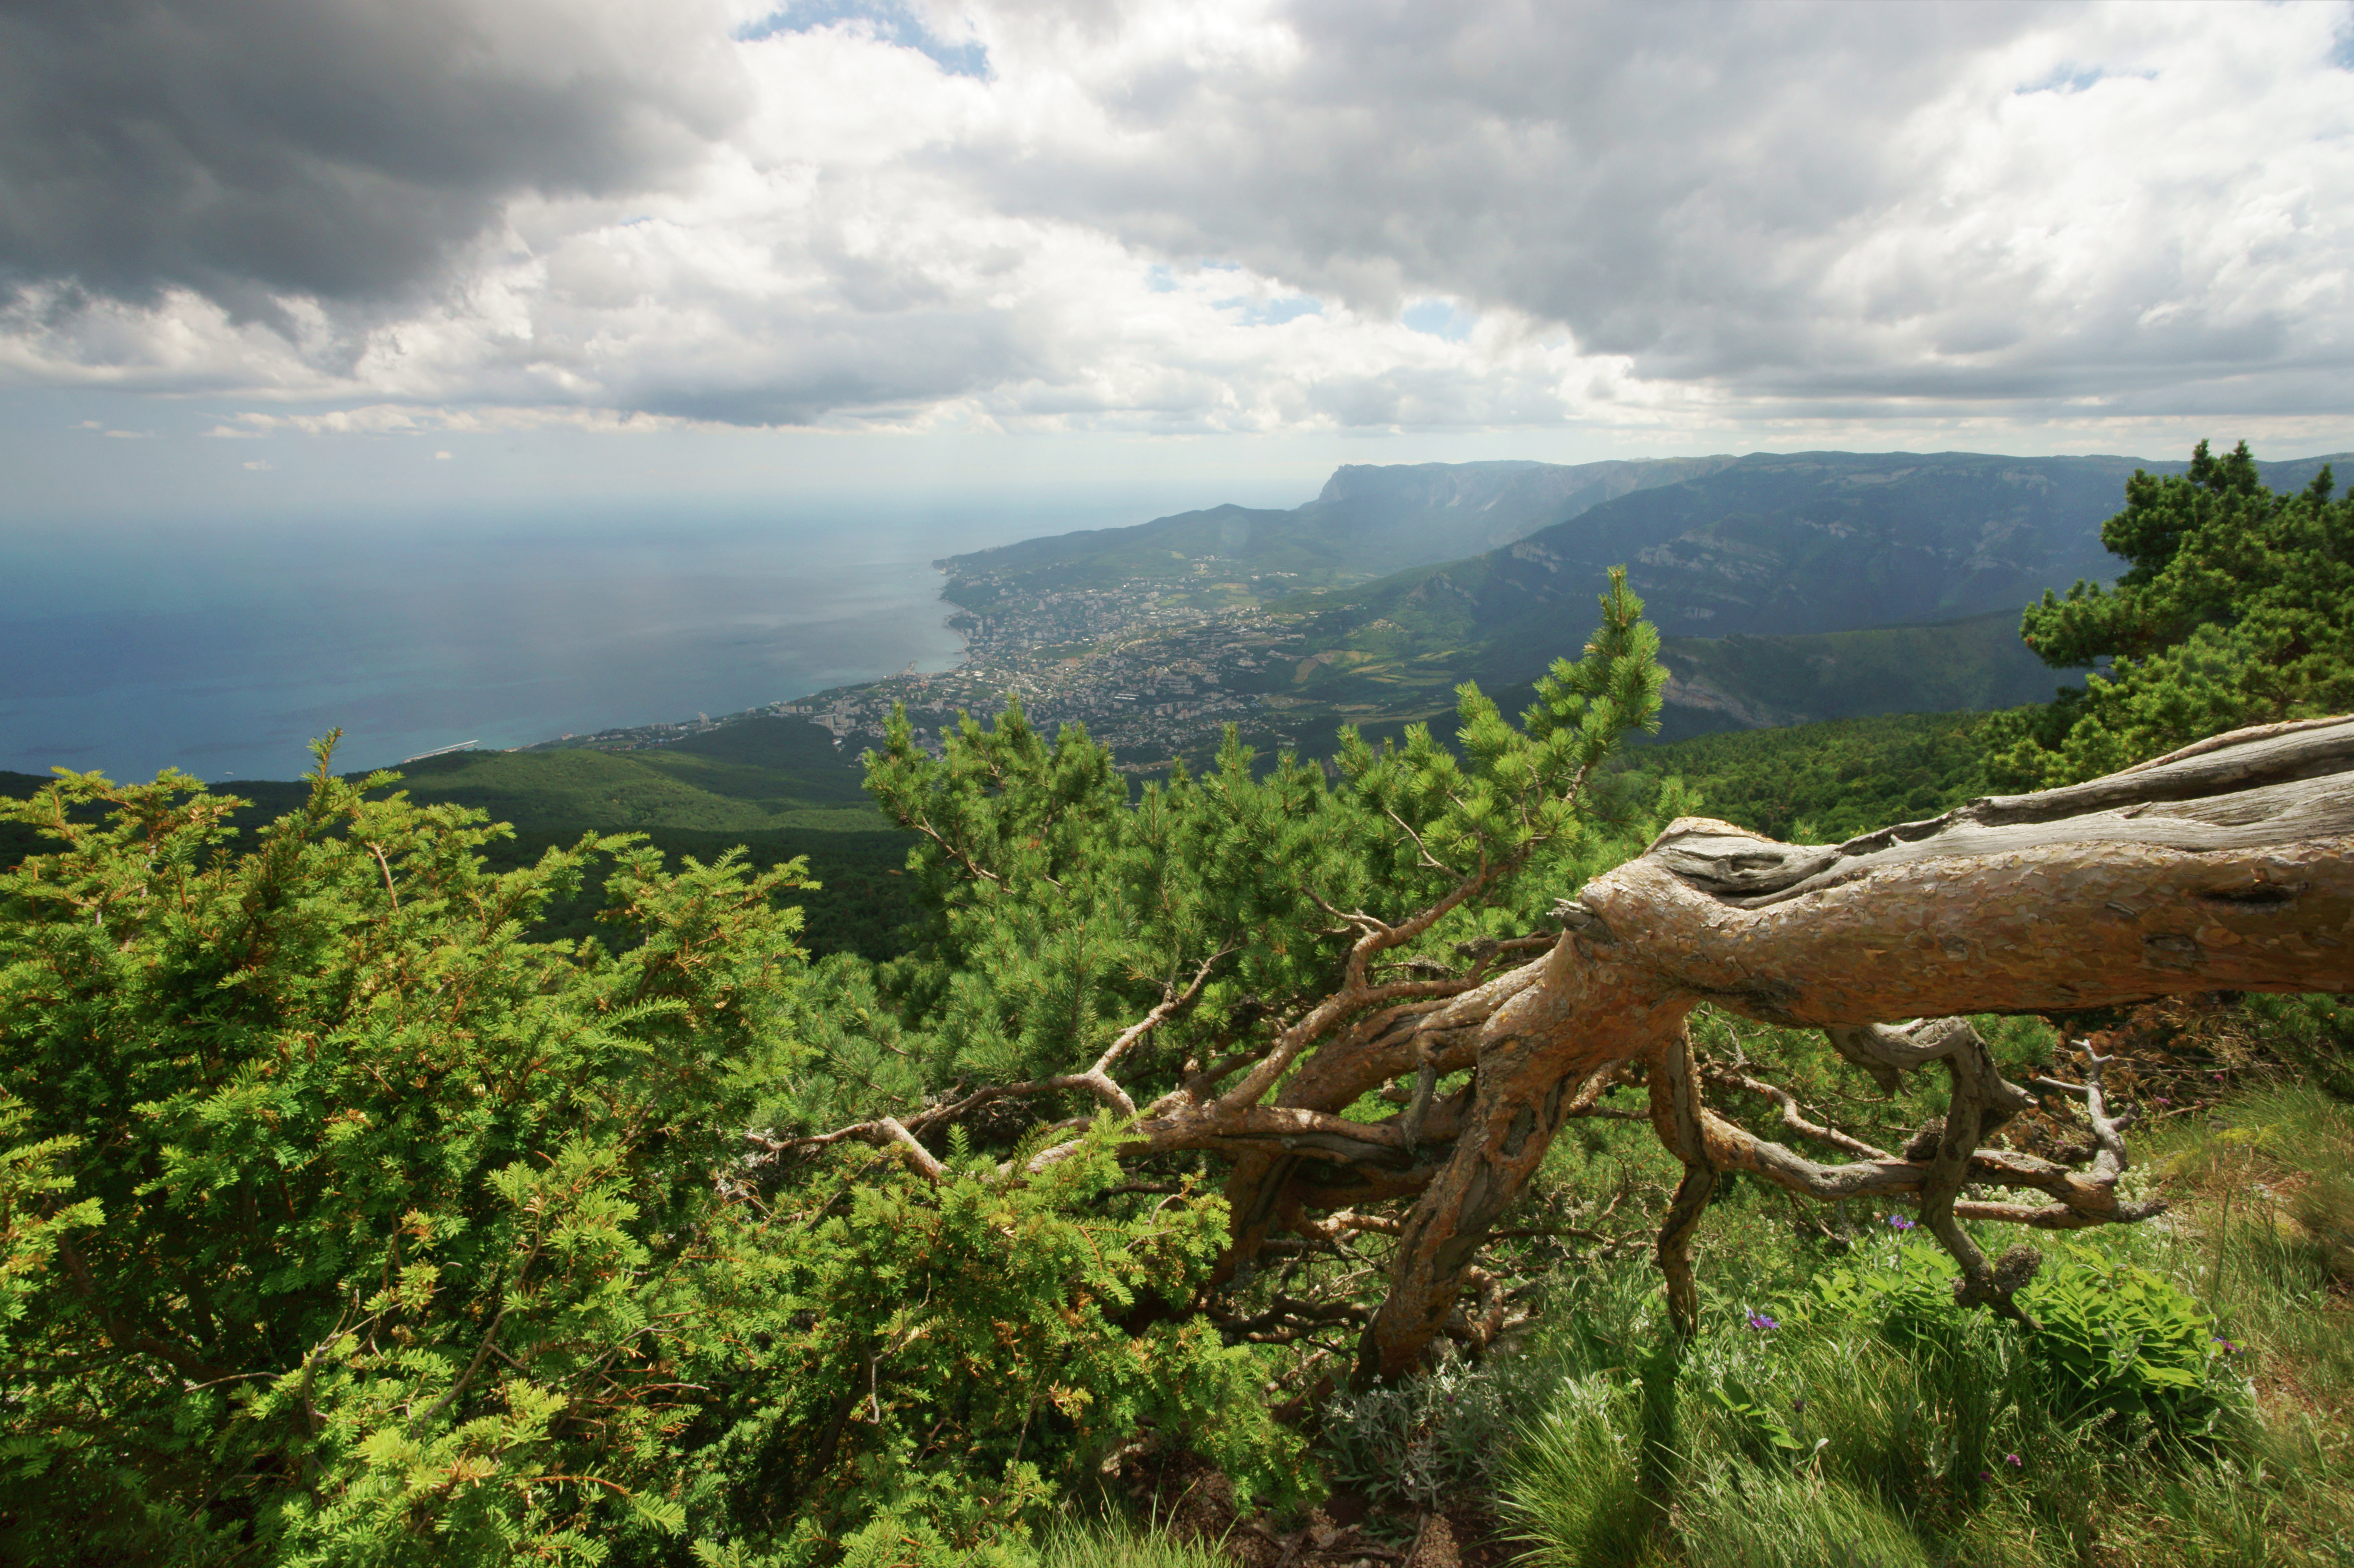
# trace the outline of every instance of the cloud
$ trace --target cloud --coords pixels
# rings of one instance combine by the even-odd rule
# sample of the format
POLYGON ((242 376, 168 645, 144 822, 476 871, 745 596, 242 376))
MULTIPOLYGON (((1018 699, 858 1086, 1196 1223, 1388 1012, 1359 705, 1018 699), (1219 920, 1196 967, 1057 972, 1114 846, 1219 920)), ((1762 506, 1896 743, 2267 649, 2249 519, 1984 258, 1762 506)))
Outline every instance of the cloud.
POLYGON ((1629 355, 1633 375, 1760 397, 2035 398, 2347 361, 2354 170, 2340 155, 2354 82, 2328 58, 2342 7, 2213 8, 2035 6, 1345 5, 1317 0, 1290 11, 1299 52, 1185 63, 1133 47, 1134 27, 1074 50, 1066 27, 1009 20, 991 51, 1009 78, 1050 55, 1066 61, 1059 136, 1020 157, 1000 142, 956 149, 957 166, 1005 209, 1076 219, 1165 253, 1218 255, 1376 314, 1425 293, 1560 324, 1588 352, 1629 355), (1162 79, 1142 111, 1134 87, 1156 71, 1162 79))
POLYGON ((695 423, 1172 432, 1579 424, 1667 432, 1698 423, 2354 412, 2353 172, 2346 6, 1594 5, 1067 0, 720 0, 659 6, 617 0, 258 0, 251 6, 107 0, 0 20, 1 381, 235 395, 254 409, 213 432, 402 435, 566 424, 616 432, 695 423))
POLYGON ((481 434, 559 429, 604 433, 648 432, 678 429, 684 420, 596 408, 439 407, 392 403, 377 403, 319 412, 244 411, 202 433, 210 439, 251 440, 280 434, 316 436, 417 436, 445 433, 481 434))
POLYGON ((718 9, 689 1, 656 8, 606 0, 503 0, 495 5, 428 0, 56 0, 0 12, 0 275, 69 281, 88 291, 143 302, 177 287, 199 291, 238 314, 264 313, 286 293, 334 301, 395 300, 440 275, 451 250, 497 222, 503 202, 521 193, 616 195, 659 184, 725 132, 745 101, 718 9))

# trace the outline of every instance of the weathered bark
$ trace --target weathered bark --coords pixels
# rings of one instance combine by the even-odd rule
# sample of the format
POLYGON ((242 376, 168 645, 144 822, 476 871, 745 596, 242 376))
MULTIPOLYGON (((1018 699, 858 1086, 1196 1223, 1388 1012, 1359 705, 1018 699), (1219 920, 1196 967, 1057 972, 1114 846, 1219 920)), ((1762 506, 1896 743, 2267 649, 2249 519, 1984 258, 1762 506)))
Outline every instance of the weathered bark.
MULTIPOLYGON (((2022 1097, 1978 1047, 1944 1031, 1872 1029, 1902 1017, 2075 1010, 2200 990, 2347 991, 2354 979, 2354 718, 2239 731, 2104 779, 2032 796, 1986 798, 1929 822, 1902 824, 1829 849, 1784 845, 1708 819, 1679 820, 1638 859, 1592 883, 1559 909, 1567 931, 1524 985, 1490 984, 1503 999, 1477 1031, 1477 1101, 1446 1169, 1423 1193, 1400 1241, 1388 1298, 1365 1334, 1363 1372, 1394 1374, 1419 1361, 1457 1302, 1483 1235, 1541 1160, 1568 1088, 1632 1062, 1649 1063, 1661 1135, 1688 1162, 1678 1217, 1722 1169, 1738 1169, 1818 1198, 1914 1192, 1966 1268, 1965 1298, 2006 1302, 2025 1264, 1989 1265, 1952 1222, 1956 1215, 2061 1227, 2140 1217, 2115 1193, 2124 1151, 2100 1104, 2096 1062, 2084 1086, 2104 1150, 2089 1176, 1978 1143, 2022 1097), (1698 1108, 1702 1159, 1692 1160, 1678 1100, 1697 1084, 1673 1075, 1688 1013, 1705 1001, 1767 1022, 1826 1028, 1837 1047, 1885 1075, 1939 1060, 1955 1075, 1956 1109, 1930 1158, 1825 1168, 1698 1108), (2057 1201, 2039 1207, 1956 1202, 1965 1181, 2040 1189, 2057 1201)), ((1660 1247, 1673 1298, 1684 1231, 1673 1217, 1660 1247)))
MULTIPOLYGON (((1231 1244, 1211 1283, 1219 1291, 1286 1232, 1331 1246, 1341 1231, 1313 1215, 1405 1199, 1387 1298, 1361 1337, 1359 1375, 1395 1374, 1421 1360, 1476 1284, 1480 1308, 1452 1319, 1475 1341, 1500 1325, 1504 1292, 1474 1262, 1495 1221, 1518 1195, 1566 1118, 1597 1112, 1597 1095, 1637 1068, 1648 1076, 1655 1129, 1686 1169, 1658 1246, 1678 1330, 1696 1320, 1689 1241, 1721 1173, 1735 1170, 1817 1200, 1908 1196, 1964 1271, 1957 1298, 2005 1310, 2034 1264, 2025 1248, 1989 1262, 1957 1222, 1977 1218, 2055 1230, 2136 1220, 2158 1210, 2119 1197, 2125 1144, 2103 1097, 2098 1057, 2086 1060, 2084 1083, 2043 1086, 2084 1097, 2100 1150, 2089 1171, 1983 1145, 2032 1097, 2007 1081, 1962 1013, 2063 1012, 2202 990, 2298 991, 2354 990, 2354 717, 2244 729, 2100 780, 2033 795, 1983 799, 1931 821, 1901 824, 1830 847, 1787 846, 1709 819, 1679 820, 1641 857, 1591 883, 1556 909, 1565 929, 1536 960, 1497 973, 1492 964, 1548 938, 1467 945, 1468 974, 1445 980, 1380 981, 1373 970, 1491 882, 1504 868, 1484 864, 1429 908, 1396 924, 1327 907, 1351 937, 1341 985, 1267 1037, 1188 1069, 1182 1085, 1140 1109, 1112 1077, 1128 1048, 1200 996, 1219 952, 1079 1074, 977 1089, 955 1101, 803 1139, 755 1139, 773 1154, 852 1138, 900 1147, 931 1175, 921 1136, 1002 1098, 1084 1093, 1125 1119, 1131 1155, 1204 1150, 1230 1162, 1231 1244), (1686 1022, 1704 1002, 1766 1022, 1824 1029, 1834 1049, 1893 1090, 1905 1072, 1937 1066, 1951 1076, 1952 1109, 1934 1137, 1896 1156, 1808 1120, 1793 1098, 1734 1070, 1692 1064, 1686 1022), (1707 1076, 1777 1098, 1785 1126, 1850 1160, 1826 1166, 1727 1120, 1702 1101, 1707 1076), (1399 1105, 1397 1116, 1370 1123, 1342 1114, 1375 1092, 1399 1105), (2039 1202, 1965 1198, 1971 1185, 2035 1194, 2039 1202), (1439 1085, 1469 1068, 1469 1086, 1442 1097, 1439 1085)), ((1281 1330, 1338 1319, 1288 1308, 1281 1330)), ((1066 1142, 1033 1157, 1033 1171, 1069 1153, 1066 1142)))

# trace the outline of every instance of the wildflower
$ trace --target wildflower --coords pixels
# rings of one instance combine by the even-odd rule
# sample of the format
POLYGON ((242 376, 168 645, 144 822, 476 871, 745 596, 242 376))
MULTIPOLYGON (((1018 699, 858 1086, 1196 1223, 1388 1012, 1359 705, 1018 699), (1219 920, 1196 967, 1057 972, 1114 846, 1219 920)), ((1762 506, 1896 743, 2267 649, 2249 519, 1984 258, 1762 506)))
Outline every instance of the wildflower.
POLYGON ((1779 1325, 1776 1319, 1763 1313, 1753 1312, 1747 1318, 1748 1327, 1761 1331, 1776 1330, 1779 1325))
POLYGON ((2239 1353, 2242 1348, 2234 1342, 2225 1338, 2216 1337, 2210 1341, 2215 1345, 2221 1347, 2223 1353, 2228 1355, 2239 1353))
POLYGON ((2159 1106, 2170 1106, 2172 1102, 2168 1097, 2155 1097, 2155 1103, 2159 1106))
POLYGON ((2011 1453, 2005 1456, 2005 1461, 2015 1468, 2023 1469, 2023 1460, 2018 1453, 2011 1453))
POLYGON ((1802 1396, 1795 1397, 1792 1402, 1792 1408, 1795 1413, 1803 1414, 1806 1407, 1806 1402, 1802 1396))
POLYGON ((1915 1222, 1901 1214, 1893 1213, 1886 1216, 1885 1222, 1892 1230, 1900 1233, 1915 1228, 1915 1222))

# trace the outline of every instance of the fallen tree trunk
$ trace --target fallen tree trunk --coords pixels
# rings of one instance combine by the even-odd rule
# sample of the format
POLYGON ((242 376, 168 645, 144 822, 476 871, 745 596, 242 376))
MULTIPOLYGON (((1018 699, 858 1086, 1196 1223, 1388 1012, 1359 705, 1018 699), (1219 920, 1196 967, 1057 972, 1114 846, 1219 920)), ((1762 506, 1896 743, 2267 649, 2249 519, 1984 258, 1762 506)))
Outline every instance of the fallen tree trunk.
MULTIPOLYGON (((2086 1055, 2081 1082, 2041 1086, 2082 1097, 2098 1151, 2084 1171, 1987 1144, 2034 1096, 2009 1081, 1963 1014, 2062 1012, 2200 991, 2346 991, 2354 980, 2354 716, 2240 730, 2105 779, 2031 796, 1985 798, 1933 821, 1898 825, 1833 846, 1785 845, 1711 819, 1678 820, 1641 856, 1591 882, 1556 907, 1560 935, 1467 943, 1454 949, 1464 969, 1402 955, 1512 867, 1483 861, 1434 904, 1394 924, 1312 897, 1348 941, 1336 990, 1307 998, 1140 1108, 1116 1079, 1144 1038, 1191 1007, 1243 935, 1211 949, 1086 1070, 974 1089, 821 1136, 758 1141, 773 1154, 855 1138, 898 1150, 933 1181, 944 1171, 920 1139, 987 1105, 1083 1093, 1119 1121, 1130 1157, 1206 1151, 1227 1162, 1232 1235, 1210 1289, 1242 1285, 1269 1245, 1335 1246, 1343 1233, 1395 1234, 1386 1296, 1358 1340, 1358 1377, 1395 1374, 1418 1364, 1443 1333, 1483 1343, 1503 1320, 1503 1294, 1475 1259, 1568 1118, 1599 1114, 1606 1089, 1640 1076, 1656 1131, 1685 1170, 1657 1244, 1674 1321, 1689 1331, 1695 1309, 1689 1243, 1721 1174, 1733 1170, 1817 1200, 1906 1196, 1962 1267, 1959 1299, 2006 1312, 2037 1260, 2028 1248, 1987 1259, 1958 1222, 1976 1218, 2048 1229, 2136 1221, 2158 1210, 2120 1197, 2124 1118, 2107 1111, 2099 1057, 2086 1055), (1687 1020, 1702 1004, 1773 1024, 1823 1029, 1834 1049, 1893 1091, 1904 1072, 1933 1068, 1949 1075, 1952 1105, 1942 1124, 1895 1154, 1809 1120, 1792 1096, 1746 1075, 1691 1059, 1687 1020), (1736 1124, 1704 1103, 1712 1078, 1778 1100, 1785 1126, 1848 1160, 1826 1166, 1736 1124), (1400 1108, 1373 1121, 1356 1109, 1376 1094, 1400 1108), (1412 1205, 1399 1219, 1366 1216, 1384 1203, 1412 1205), (1469 1084, 1442 1097, 1440 1085, 1469 1069, 1469 1084)), ((1270 1315, 1226 1316, 1257 1339, 1363 1317, 1292 1305, 1270 1315)), ((1003 1171, 1015 1181, 1070 1153, 1066 1140, 1003 1171)))
MULTIPOLYGON (((1447 1165, 1425 1189, 1401 1239, 1387 1300, 1365 1332, 1363 1370, 1394 1374, 1419 1361, 1454 1308, 1479 1242, 1541 1160, 1575 1086, 1636 1063, 1648 1067, 1659 1135, 1687 1161, 1689 1190, 1734 1168, 1813 1197, 1913 1192, 1951 1207, 1962 1181, 2017 1180, 2058 1200, 2034 1208, 1981 1204, 1982 1217, 2063 1225, 2140 1217, 2114 1195, 2125 1157, 2091 1062, 2086 1096, 2104 1150, 2091 1177, 1978 1151, 1987 1118, 2026 1098, 1950 1028, 1937 1040, 1872 1026, 1913 1015, 2067 1011, 2203 990, 2347 991, 2354 976, 2354 718, 2239 731, 2101 780, 2035 795, 1983 799, 1932 821, 1897 826, 1829 849, 1784 845, 1706 819, 1679 820, 1641 857, 1595 881, 1561 906, 1563 939, 1476 1027, 1476 1100, 1447 1165), (1685 1062, 1685 1019, 1704 1001, 1766 1022, 1826 1028, 1842 1053, 1892 1073, 1937 1061, 1956 1070, 1957 1106, 1935 1158, 1825 1169, 1705 1111, 1685 1062)), ((2008 1302, 1993 1267, 1963 1257, 1971 1296, 2008 1302)), ((1679 1203, 1661 1252, 1675 1289, 1687 1203, 1679 1203)))

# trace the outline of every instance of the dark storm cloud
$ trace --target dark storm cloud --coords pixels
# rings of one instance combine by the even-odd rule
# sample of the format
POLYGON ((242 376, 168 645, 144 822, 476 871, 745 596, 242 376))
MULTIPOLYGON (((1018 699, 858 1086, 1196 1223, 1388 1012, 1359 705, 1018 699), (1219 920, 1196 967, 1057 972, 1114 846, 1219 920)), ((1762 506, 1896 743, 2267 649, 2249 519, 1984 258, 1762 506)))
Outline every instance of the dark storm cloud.
POLYGON ((661 181, 732 122, 743 96, 716 26, 697 26, 690 6, 659 27, 594 5, 483 6, 450 0, 16 0, 0 10, 0 281, 67 281, 85 291, 138 300, 174 285, 198 289, 242 315, 281 291, 343 301, 392 297, 436 274, 449 252, 498 218, 502 200, 521 190, 599 196, 661 181))

